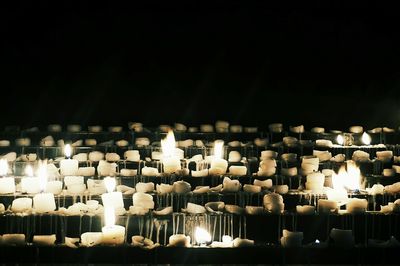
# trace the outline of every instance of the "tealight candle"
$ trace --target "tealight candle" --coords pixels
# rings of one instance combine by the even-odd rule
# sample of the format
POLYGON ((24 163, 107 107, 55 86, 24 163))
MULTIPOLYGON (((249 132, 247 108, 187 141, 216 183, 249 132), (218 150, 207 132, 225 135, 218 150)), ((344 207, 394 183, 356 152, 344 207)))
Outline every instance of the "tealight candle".
POLYGON ((28 211, 32 209, 32 199, 30 198, 18 198, 14 200, 13 200, 12 204, 11 209, 13 212, 17 212, 18 213, 28 211))
POLYGON ((319 199, 318 202, 318 212, 321 213, 336 213, 338 210, 337 202, 332 200, 319 199))
POLYGON ((77 172, 79 167, 79 163, 78 160, 72 159, 70 159, 72 152, 71 145, 67 144, 64 149, 65 156, 68 158, 60 161, 60 171, 61 175, 67 176, 72 175, 76 175, 77 172))
POLYGON ((115 212, 112 206, 106 206, 104 210, 105 225, 102 229, 102 244, 111 245, 119 245, 124 243, 125 237, 125 227, 119 225, 115 225, 115 212))

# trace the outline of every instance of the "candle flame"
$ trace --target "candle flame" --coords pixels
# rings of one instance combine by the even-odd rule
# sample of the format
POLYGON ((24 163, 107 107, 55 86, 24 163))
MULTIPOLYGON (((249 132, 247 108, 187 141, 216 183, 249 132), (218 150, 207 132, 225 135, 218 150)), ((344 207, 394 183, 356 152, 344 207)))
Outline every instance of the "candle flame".
POLYGON ((344 143, 344 139, 342 135, 338 135, 336 139, 336 140, 339 145, 343 145, 344 143))
POLYGON ((104 208, 104 212, 105 226, 111 226, 115 225, 115 212, 113 207, 109 206, 108 206, 104 208))
POLYGON ((365 132, 362 134, 362 135, 361 139, 363 144, 366 145, 370 145, 371 143, 371 139, 370 135, 365 132))
POLYGON ((356 190, 361 188, 361 182, 362 178, 361 173, 359 168, 354 161, 351 160, 346 162, 347 171, 343 165, 339 170, 338 174, 333 173, 332 177, 332 181, 333 189, 327 192, 327 196, 329 200, 342 201, 347 200, 347 190, 356 190))
POLYGON ((47 161, 39 161, 38 173, 39 183, 39 184, 41 191, 45 191, 47 184, 48 173, 47 172, 47 161))
POLYGON ((214 157, 215 159, 220 158, 222 159, 223 157, 223 151, 224 145, 224 141, 220 140, 216 140, 214 143, 214 157))
POLYGON ((66 144, 64 148, 64 153, 67 158, 70 158, 72 154, 72 149, 70 144, 66 144))
POLYGON ((111 177, 107 177, 105 178, 104 179, 104 184, 108 193, 109 193, 113 192, 116 186, 116 179, 111 177))
POLYGON ((163 156, 164 157, 173 157, 175 154, 175 150, 176 144, 174 134, 172 130, 169 130, 166 138, 161 140, 161 145, 163 156))
POLYGON ((6 176, 8 172, 8 161, 5 159, 0 159, 0 176, 6 176))
POLYGON ((208 231, 203 228, 199 227, 196 227, 195 232, 195 239, 198 244, 205 244, 211 242, 211 236, 208 231))
POLYGON ((25 169, 25 174, 26 176, 31 177, 33 176, 33 169, 31 165, 27 165, 25 169))

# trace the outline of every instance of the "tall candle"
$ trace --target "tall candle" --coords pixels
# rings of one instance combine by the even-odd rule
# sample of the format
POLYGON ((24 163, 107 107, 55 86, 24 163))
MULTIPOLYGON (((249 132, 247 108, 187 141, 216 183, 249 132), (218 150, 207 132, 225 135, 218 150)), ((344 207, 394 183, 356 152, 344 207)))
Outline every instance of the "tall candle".
POLYGON ((228 163, 225 159, 221 158, 223 157, 223 152, 224 142, 220 140, 216 140, 214 144, 214 155, 212 159, 210 168, 209 173, 212 175, 221 175, 226 173, 228 167, 228 163))
POLYGON ((172 130, 169 130, 169 131, 166 138, 162 140, 161 139, 162 155, 162 160, 164 171, 164 173, 169 174, 171 174, 181 170, 181 165, 179 157, 176 153, 176 144, 174 134, 172 130))
POLYGON ((70 144, 66 144, 64 148, 64 152, 66 157, 66 159, 61 160, 60 165, 60 169, 61 175, 67 176, 70 175, 76 175, 78 171, 79 165, 79 164, 78 160, 72 159, 71 160, 72 149, 70 144))
POLYGON ((105 207, 104 211, 105 225, 102 229, 102 243, 108 245, 119 245, 124 243, 125 235, 125 227, 119 225, 115 225, 115 212, 113 208, 109 206, 105 207))

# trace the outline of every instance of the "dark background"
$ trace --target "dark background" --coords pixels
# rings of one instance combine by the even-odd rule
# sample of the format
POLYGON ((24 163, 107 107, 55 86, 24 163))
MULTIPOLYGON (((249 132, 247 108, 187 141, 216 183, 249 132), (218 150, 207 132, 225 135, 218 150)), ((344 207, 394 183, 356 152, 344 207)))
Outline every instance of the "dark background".
POLYGON ((400 78, 400 34, 398 10, 390 7, 370 6, 276 6, 262 2, 256 3, 216 3, 206 6, 193 2, 189 4, 138 4, 127 6, 81 2, 52 5, 43 2, 35 3, 22 2, 1 9, 1 43, 2 47, 1 66, 1 126, 15 124, 25 127, 53 123, 107 124, 124 124, 129 121, 143 121, 147 126, 178 121, 191 125, 223 119, 242 124, 264 126, 271 122, 283 122, 288 125, 324 126, 328 128, 344 128, 354 124, 361 124, 368 127, 385 126, 396 127, 400 125, 400 78))

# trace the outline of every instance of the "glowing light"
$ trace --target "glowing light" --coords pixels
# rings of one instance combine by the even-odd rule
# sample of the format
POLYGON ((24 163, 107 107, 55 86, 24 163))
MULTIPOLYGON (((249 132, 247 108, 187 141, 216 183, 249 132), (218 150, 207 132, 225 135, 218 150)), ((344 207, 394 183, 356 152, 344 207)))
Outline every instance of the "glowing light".
POLYGON ((176 143, 173 131, 171 130, 169 130, 166 138, 161 140, 161 145, 163 156, 164 157, 171 157, 175 155, 175 149, 176 143))
POLYGON ((220 140, 216 140, 214 143, 214 157, 215 159, 219 158, 219 159, 223 158, 223 151, 224 145, 224 141, 220 140))
POLYGON ((370 145, 371 143, 371 139, 370 135, 365 132, 362 134, 362 135, 361 139, 363 144, 366 145, 370 145))
POLYGON ((319 244, 320 242, 317 238, 315 241, 316 244, 319 244))
POLYGON ((339 170, 338 174, 333 173, 332 177, 332 181, 333 189, 327 190, 326 194, 329 200, 337 201, 339 204, 345 204, 348 199, 347 190, 356 190, 361 188, 361 182, 362 178, 360 170, 354 161, 351 160, 346 162, 347 170, 343 165, 339 170))
POLYGON ((232 237, 228 235, 223 235, 222 238, 222 242, 226 244, 228 244, 232 242, 232 237))
POLYGON ((195 239, 197 243, 198 244, 200 245, 205 244, 211 242, 211 236, 208 232, 208 231, 203 228, 199 227, 196 227, 195 232, 195 239))
POLYGON ((47 170, 47 161, 39 161, 39 165, 38 172, 37 177, 38 175, 40 189, 41 191, 45 191, 47 184, 48 175, 47 170))
POLYGON ((338 135, 336 139, 336 140, 339 145, 343 145, 344 143, 344 139, 342 135, 338 135))
POLYGON ((107 227, 111 227, 115 225, 115 215, 114 208, 112 206, 108 206, 104 208, 104 212, 105 226, 107 227))
POLYGON ((27 165, 25 169, 25 174, 26 176, 31 177, 33 176, 33 169, 31 165, 27 165))
POLYGON ((70 158, 72 153, 72 149, 70 144, 66 144, 64 148, 64 153, 67 158, 70 158))
POLYGON ((0 159, 0 176, 6 176, 8 172, 8 161, 5 159, 0 159))
POLYGON ((116 179, 111 177, 107 177, 105 178, 104 179, 104 184, 108 193, 109 193, 113 192, 116 186, 116 179))

